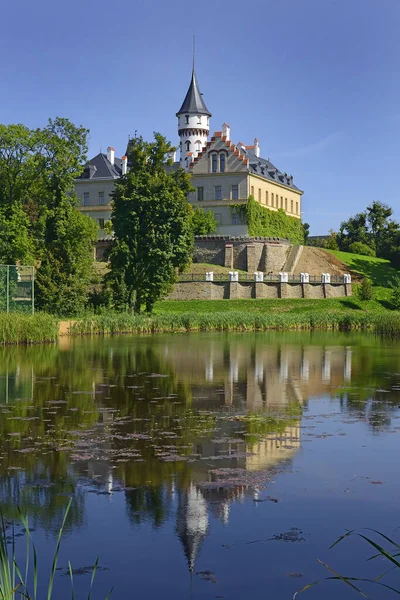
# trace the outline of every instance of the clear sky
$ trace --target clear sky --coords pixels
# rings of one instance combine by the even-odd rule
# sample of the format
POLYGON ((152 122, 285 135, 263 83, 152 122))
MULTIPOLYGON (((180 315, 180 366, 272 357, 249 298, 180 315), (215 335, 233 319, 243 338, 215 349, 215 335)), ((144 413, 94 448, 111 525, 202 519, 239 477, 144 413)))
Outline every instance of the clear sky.
POLYGON ((190 81, 193 35, 197 38, 196 68, 201 91, 212 114, 211 131, 220 130, 224 121, 230 124, 232 141, 252 144, 255 136, 259 138, 262 157, 269 158, 280 170, 293 174, 295 183, 303 190, 303 219, 311 224, 311 234, 323 234, 374 200, 388 202, 396 211, 396 218, 400 219, 398 174, 400 155, 400 34, 400 0, 203 0, 191 3, 174 0, 135 0, 126 3, 101 0, 20 0, 16 2, 3 2, 1 7, 0 64, 0 123, 23 123, 31 127, 44 126, 49 117, 64 116, 90 129, 90 156, 113 145, 119 157, 125 152, 128 135, 137 131, 149 140, 154 130, 162 133, 174 144, 178 142, 176 116, 190 81))

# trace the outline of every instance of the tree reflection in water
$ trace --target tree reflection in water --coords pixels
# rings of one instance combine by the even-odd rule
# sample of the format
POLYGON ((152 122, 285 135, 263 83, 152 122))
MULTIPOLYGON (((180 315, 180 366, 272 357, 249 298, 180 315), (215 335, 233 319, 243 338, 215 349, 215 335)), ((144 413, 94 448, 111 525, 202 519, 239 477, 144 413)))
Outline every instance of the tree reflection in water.
POLYGON ((225 335, 220 334, 142 337, 109 337, 62 341, 65 346, 43 346, 32 348, 4 348, 0 350, 0 391, 1 395, 0 444, 0 498, 6 519, 17 517, 17 505, 28 511, 35 526, 54 533, 59 529, 68 496, 74 496, 68 524, 71 531, 81 528, 85 520, 86 492, 109 494, 124 493, 127 514, 133 527, 149 521, 156 528, 172 517, 191 571, 210 526, 210 513, 225 523, 229 521, 230 504, 247 496, 256 499, 271 477, 289 466, 301 443, 301 421, 311 399, 323 396, 338 398, 344 415, 365 422, 374 430, 390 429, 392 413, 399 403, 399 390, 395 385, 399 367, 396 349, 385 343, 366 337, 271 333, 267 334, 225 335))

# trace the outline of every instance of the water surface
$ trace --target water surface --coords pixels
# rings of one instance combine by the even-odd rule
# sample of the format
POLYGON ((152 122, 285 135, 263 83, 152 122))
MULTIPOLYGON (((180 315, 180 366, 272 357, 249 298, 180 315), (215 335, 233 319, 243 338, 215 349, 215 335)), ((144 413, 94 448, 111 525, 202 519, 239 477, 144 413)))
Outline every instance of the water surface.
MULTIPOLYGON (((346 529, 373 527, 400 541, 399 516, 400 344, 366 335, 273 333, 252 334, 186 334, 145 337, 122 336, 65 340, 58 346, 0 349, 0 498, 6 522, 18 519, 18 505, 29 514, 43 576, 48 567, 68 498, 73 498, 63 543, 56 583, 57 599, 71 598, 69 584, 64 572, 70 559, 76 571, 75 582, 79 597, 90 583, 90 568, 99 554, 101 567, 95 579, 95 598, 105 598, 108 589, 114 585, 114 598, 170 598, 289 599, 300 587, 327 574, 315 559, 320 558, 345 575, 366 576, 384 571, 383 565, 363 562, 372 553, 354 538, 329 551, 328 546, 346 529)), ((299 598, 352 598, 358 595, 333 581, 308 591, 299 598)), ((371 590, 373 598, 390 598, 386 593, 371 590)), ((18 538, 18 551, 23 557, 24 536, 18 538)))

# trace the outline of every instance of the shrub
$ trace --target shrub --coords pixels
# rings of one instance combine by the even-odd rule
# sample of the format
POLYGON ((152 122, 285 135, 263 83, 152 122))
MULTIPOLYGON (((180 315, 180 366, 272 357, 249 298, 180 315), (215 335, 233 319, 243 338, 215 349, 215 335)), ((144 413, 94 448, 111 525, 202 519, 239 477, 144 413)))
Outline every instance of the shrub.
POLYGON ((361 242, 353 242, 349 247, 349 252, 360 255, 367 256, 375 257, 377 255, 376 254, 375 250, 366 244, 361 242))
POLYGON ((392 306, 395 310, 400 310, 400 276, 398 275, 393 278, 391 282, 389 282, 389 285, 391 289, 391 295, 390 299, 392 306))
POLYGON ((367 301, 369 301, 373 299, 373 289, 371 281, 368 277, 365 277, 362 282, 358 289, 358 293, 360 300, 367 301))

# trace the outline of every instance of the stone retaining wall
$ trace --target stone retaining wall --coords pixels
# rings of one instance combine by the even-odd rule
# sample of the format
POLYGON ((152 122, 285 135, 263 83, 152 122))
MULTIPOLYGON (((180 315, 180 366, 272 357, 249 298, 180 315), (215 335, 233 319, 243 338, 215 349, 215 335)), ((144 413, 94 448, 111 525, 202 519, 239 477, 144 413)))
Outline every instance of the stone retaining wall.
POLYGON ((240 282, 220 281, 214 281, 210 282, 204 281, 185 281, 176 283, 172 292, 167 298, 171 300, 205 300, 266 298, 311 298, 318 299, 332 297, 343 297, 352 295, 352 284, 336 283, 327 284, 319 283, 300 283, 260 282, 244 281, 240 282))
POLYGON ((268 273, 281 271, 285 265, 291 246, 288 240, 282 240, 278 238, 244 238, 209 236, 195 237, 195 246, 193 262, 213 264, 248 272, 260 271, 268 273))

